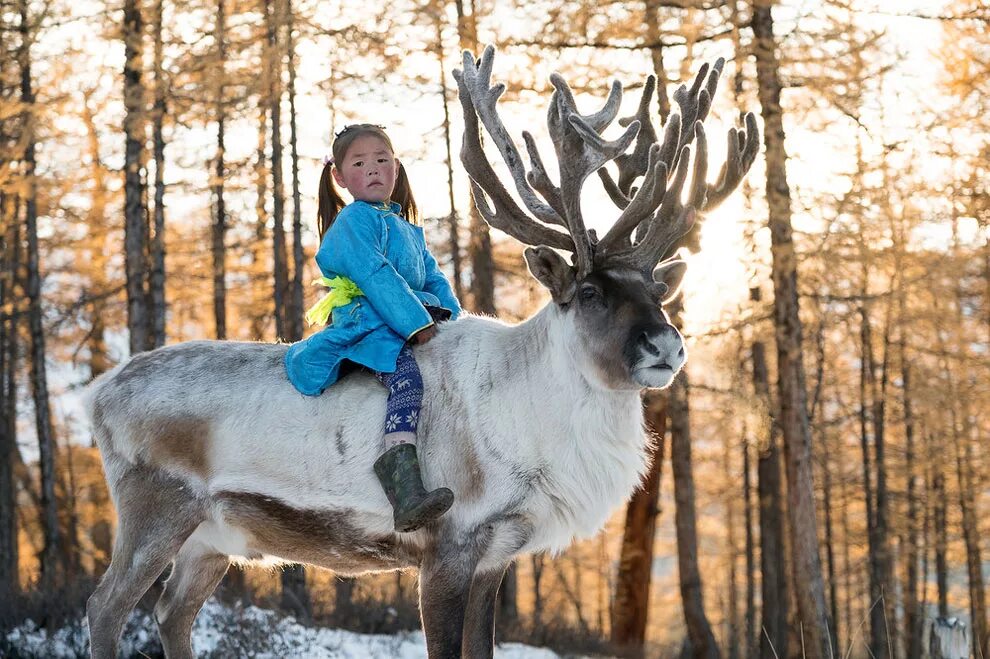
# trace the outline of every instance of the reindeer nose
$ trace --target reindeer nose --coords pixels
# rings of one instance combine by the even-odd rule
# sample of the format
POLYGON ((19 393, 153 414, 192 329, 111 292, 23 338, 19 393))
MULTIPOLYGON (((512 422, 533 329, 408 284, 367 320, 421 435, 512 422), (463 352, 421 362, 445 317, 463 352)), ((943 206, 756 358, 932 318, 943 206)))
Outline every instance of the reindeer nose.
POLYGON ((660 349, 651 341, 649 333, 642 331, 637 342, 639 347, 646 353, 655 357, 660 357, 660 349))

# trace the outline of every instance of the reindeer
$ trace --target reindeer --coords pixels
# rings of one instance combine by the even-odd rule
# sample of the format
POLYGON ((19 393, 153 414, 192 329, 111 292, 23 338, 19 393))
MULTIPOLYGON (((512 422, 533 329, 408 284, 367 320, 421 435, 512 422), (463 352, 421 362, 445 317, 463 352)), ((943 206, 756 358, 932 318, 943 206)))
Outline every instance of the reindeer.
POLYGON ((311 563, 344 574, 419 568, 421 617, 430 657, 492 657, 495 595, 508 564, 521 553, 564 549, 573 539, 592 536, 636 487, 647 463, 640 390, 668 386, 686 360, 683 339, 661 308, 677 290, 686 263, 668 256, 690 234, 696 214, 717 206, 737 186, 758 152, 756 120, 747 114, 743 130, 729 129, 727 160, 714 184, 706 183, 707 155, 703 124, 724 62, 702 67, 690 89, 683 86, 673 95, 681 111, 668 119, 661 142, 652 127, 649 107, 656 81, 648 78, 636 116, 620 120, 626 130, 610 142, 600 135, 617 115, 623 87, 615 81, 601 111, 580 116, 569 85, 556 73, 547 122, 560 168, 560 185, 553 184, 529 132, 523 134, 532 167, 528 172, 496 109, 505 85, 491 85, 494 51, 490 46, 478 61, 468 52, 456 76, 466 124, 461 156, 471 180, 475 202, 487 222, 524 243, 527 266, 553 300, 518 326, 471 315, 441 326, 436 339, 416 349, 426 389, 418 440, 426 485, 451 487, 456 503, 442 518, 415 533, 395 534, 389 504, 371 469, 379 450, 386 393, 369 373, 354 372, 317 397, 302 396, 289 384, 283 368, 284 344, 194 341, 141 353, 99 378, 88 388, 87 406, 120 522, 110 566, 87 604, 93 657, 115 657, 121 628, 136 602, 171 562, 172 570, 154 612, 167 657, 191 657, 191 623, 232 562, 311 563), (597 171, 621 214, 602 239, 585 229, 579 195, 586 178, 597 171), (482 148, 479 119, 499 149, 528 213, 521 209, 494 172, 482 148), (603 168, 612 160, 619 166, 617 182, 603 168), (689 168, 694 169, 686 201, 681 199, 689 168), (572 253, 571 264, 557 250, 572 253))

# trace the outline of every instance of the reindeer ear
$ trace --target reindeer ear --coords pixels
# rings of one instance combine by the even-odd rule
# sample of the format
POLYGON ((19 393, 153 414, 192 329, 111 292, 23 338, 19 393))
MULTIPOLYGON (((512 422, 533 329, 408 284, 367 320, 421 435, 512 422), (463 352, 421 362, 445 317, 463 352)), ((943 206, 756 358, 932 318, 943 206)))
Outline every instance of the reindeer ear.
POLYGON ((661 263, 653 272, 653 277, 654 281, 664 285, 667 291, 663 294, 662 304, 670 303, 679 293, 680 287, 687 268, 687 263, 682 260, 671 260, 661 263))
POLYGON ((571 301, 576 291, 576 284, 575 271, 560 254, 548 247, 538 246, 524 249, 524 255, 530 271, 537 280, 549 290, 555 303, 560 304, 565 304, 571 301))

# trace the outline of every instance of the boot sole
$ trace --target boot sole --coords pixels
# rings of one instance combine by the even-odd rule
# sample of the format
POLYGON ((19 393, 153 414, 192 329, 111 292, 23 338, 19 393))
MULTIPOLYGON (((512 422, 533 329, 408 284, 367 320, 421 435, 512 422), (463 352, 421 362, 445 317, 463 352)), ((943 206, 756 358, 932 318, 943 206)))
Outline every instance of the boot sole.
POLYGON ((448 490, 437 492, 428 500, 406 515, 401 519, 395 518, 395 529, 399 532, 410 532, 418 529, 427 523, 443 515, 452 506, 454 499, 453 493, 448 490))

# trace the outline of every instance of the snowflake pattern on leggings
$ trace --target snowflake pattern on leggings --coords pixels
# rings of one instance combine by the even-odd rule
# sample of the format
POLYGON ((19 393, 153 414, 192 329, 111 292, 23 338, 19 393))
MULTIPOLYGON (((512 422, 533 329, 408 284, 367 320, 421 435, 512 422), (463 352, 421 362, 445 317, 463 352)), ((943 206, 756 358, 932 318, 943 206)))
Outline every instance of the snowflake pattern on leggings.
POLYGON ((410 346, 405 345, 398 356, 395 373, 376 372, 376 378, 389 389, 384 428, 386 433, 399 432, 416 432, 423 395, 423 383, 421 374, 410 346))

